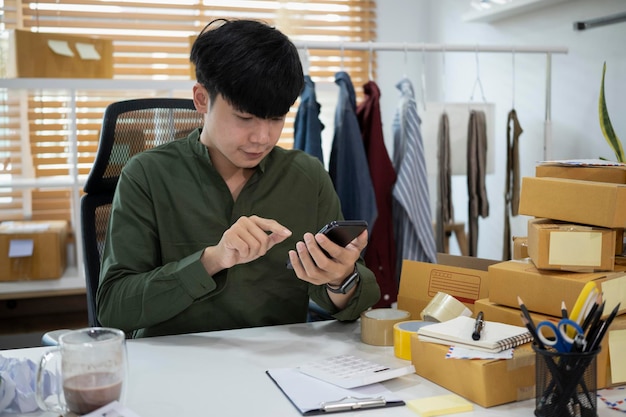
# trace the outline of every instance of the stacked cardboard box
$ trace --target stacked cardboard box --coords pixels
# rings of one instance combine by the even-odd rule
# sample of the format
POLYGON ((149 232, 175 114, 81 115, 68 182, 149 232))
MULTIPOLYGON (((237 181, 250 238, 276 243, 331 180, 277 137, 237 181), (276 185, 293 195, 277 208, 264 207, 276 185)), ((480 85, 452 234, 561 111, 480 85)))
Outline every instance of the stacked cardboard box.
MULTIPOLYGON (((623 231, 626 226, 626 167, 581 165, 577 164, 539 165, 535 177, 526 177, 522 179, 519 213, 531 217, 528 223, 527 248, 528 258, 502 262, 489 267, 489 298, 476 302, 475 309, 483 311, 487 319, 514 324, 521 324, 518 296, 522 299, 535 321, 546 320, 557 322, 561 316, 561 302, 571 309, 575 304, 584 286, 590 281, 595 282, 606 303, 605 316, 620 302, 619 314, 626 313, 626 269, 620 259, 623 248, 623 231)), ((608 333, 602 344, 598 362, 597 386, 602 388, 613 384, 610 373, 610 352, 607 344, 608 333)), ((608 331, 626 329, 626 316, 617 316, 608 331)))
MULTIPOLYGON (((411 359, 417 374, 434 382, 484 407, 489 407, 510 402, 534 398, 535 370, 535 356, 529 344, 517 349, 512 360, 446 360, 447 346, 420 341, 415 335, 411 335, 411 359)), ((398 308, 410 312, 412 319, 419 320, 421 312, 438 292, 449 294, 461 302, 472 311, 476 312, 476 301, 488 296, 489 287, 488 268, 498 262, 479 258, 438 254, 438 262, 434 264, 405 260, 403 264, 398 299, 398 308)))
POLYGON ((61 277, 66 267, 68 228, 67 221, 30 221, 16 222, 4 222, 0 224, 0 281, 36 280, 47 279, 57 279, 61 277))

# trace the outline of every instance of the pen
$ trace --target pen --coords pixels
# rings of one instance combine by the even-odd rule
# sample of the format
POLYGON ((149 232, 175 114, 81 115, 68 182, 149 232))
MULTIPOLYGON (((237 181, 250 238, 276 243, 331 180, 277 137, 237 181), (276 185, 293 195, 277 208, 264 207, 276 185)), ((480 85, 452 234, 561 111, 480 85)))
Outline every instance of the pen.
POLYGON ((619 309, 621 303, 618 303, 614 308, 607 319, 603 321, 601 326, 598 330, 594 336, 594 338, 591 342, 591 347, 590 345, 589 351, 593 351, 599 347, 606 332, 611 323, 614 319, 619 309))
POLYGON ((474 340, 478 340, 480 339, 482 330, 484 326, 484 322, 483 318, 484 314, 481 310, 477 315, 473 333, 472 334, 472 339, 474 340))

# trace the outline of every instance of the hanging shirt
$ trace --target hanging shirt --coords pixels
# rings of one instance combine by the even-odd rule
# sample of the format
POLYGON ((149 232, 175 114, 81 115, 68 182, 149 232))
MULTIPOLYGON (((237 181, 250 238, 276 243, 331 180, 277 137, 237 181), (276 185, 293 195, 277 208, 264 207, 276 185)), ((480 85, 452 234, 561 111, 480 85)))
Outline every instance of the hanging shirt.
POLYGON ((389 307, 397 300, 398 286, 396 276, 396 245, 393 232, 392 203, 392 190, 396 180, 396 174, 384 142, 380 108, 380 91, 375 82, 370 81, 364 85, 365 100, 357 108, 356 112, 360 127, 374 190, 378 215, 372 230, 364 257, 366 264, 375 273, 381 292, 381 299, 375 307, 389 307))
POLYGON ((329 173, 341 202, 344 217, 348 220, 364 220, 368 222, 368 229, 370 236, 377 216, 376 201, 362 138, 356 114, 356 98, 354 88, 349 76, 346 72, 341 71, 336 74, 336 83, 339 87, 339 97, 335 114, 335 129, 329 163, 329 173))
POLYGON ((321 133, 325 127, 319 119, 320 109, 320 105, 317 101, 314 83, 309 75, 305 75, 304 79, 305 83, 300 102, 296 115, 294 127, 294 148, 305 151, 305 152, 318 158, 324 164, 321 133))
POLYGON ((505 202, 503 256, 504 261, 510 260, 512 256, 512 240, 510 222, 510 216, 517 216, 518 212, 520 195, 520 173, 519 150, 519 138, 523 130, 518 120, 515 108, 508 113, 507 124, 507 168, 505 186, 505 202))
POLYGON ((393 190, 393 203, 394 231, 396 238, 398 254, 397 271, 401 270, 402 260, 406 259, 432 263, 436 263, 436 248, 432 223, 428 185, 423 143, 420 130, 421 120, 418 116, 413 87, 410 81, 405 78, 395 85, 401 91, 401 99, 393 122, 394 142, 394 164, 397 174, 397 180, 393 190))
POLYGON ((436 233, 437 252, 445 252, 445 226, 453 220, 453 206, 451 194, 451 182, 450 139, 450 130, 448 114, 444 111, 440 118, 438 133, 438 185, 437 194, 436 233))
POLYGON ((487 158, 487 148, 486 117, 483 111, 471 110, 468 128, 467 163, 468 203, 468 217, 469 225, 468 230, 469 252, 469 256, 477 256, 478 236, 478 231, 479 227, 478 220, 479 216, 484 218, 489 215, 489 205, 485 182, 487 158))

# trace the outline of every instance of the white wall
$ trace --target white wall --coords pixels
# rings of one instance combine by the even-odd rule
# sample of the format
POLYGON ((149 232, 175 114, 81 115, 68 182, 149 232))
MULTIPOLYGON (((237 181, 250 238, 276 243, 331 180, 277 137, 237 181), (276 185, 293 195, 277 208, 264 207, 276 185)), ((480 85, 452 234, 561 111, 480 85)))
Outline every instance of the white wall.
MULTIPOLYGON (((478 257, 501 259, 502 253, 505 169, 506 165, 506 117, 513 104, 513 85, 515 90, 514 103, 524 131, 520 139, 521 176, 533 176, 536 162, 544 159, 545 154, 549 159, 616 158, 603 138, 598 121, 598 96, 603 62, 607 62, 606 99, 616 134, 626 141, 626 52, 623 45, 626 38, 626 22, 580 31, 573 30, 573 23, 626 11, 626 2, 619 0, 571 0, 551 5, 549 0, 544 8, 489 23, 466 23, 462 21, 463 14, 470 11, 469 0, 379 0, 378 5, 378 42, 415 42, 459 44, 542 46, 560 46, 568 48, 568 54, 552 56, 551 124, 552 128, 551 146, 544 150, 544 121, 546 110, 546 56, 515 53, 515 82, 513 82, 513 55, 505 53, 479 53, 480 75, 486 99, 496 105, 494 173, 488 175, 487 188, 490 204, 490 216, 480 220, 478 257)), ((444 100, 451 102, 468 102, 476 77, 476 58, 474 53, 446 53, 445 58, 445 79, 442 70, 443 57, 441 53, 409 52, 406 66, 402 52, 378 52, 378 81, 382 94, 381 101, 385 138, 391 155, 391 124, 398 97, 394 84, 406 73, 412 81, 419 98, 423 65, 425 59, 426 93, 428 102, 444 100)), ((452 180, 456 221, 467 221, 467 188, 465 176, 455 176, 452 180)), ((513 218, 512 231, 514 236, 525 236, 527 216, 513 218)), ((436 190, 431 177, 431 199, 435 202, 436 190)), ((433 138, 424 138, 426 146, 432 146, 433 138)), ((461 253, 452 241, 451 253, 461 253)), ((476 91, 475 100, 480 100, 480 93, 476 91)))

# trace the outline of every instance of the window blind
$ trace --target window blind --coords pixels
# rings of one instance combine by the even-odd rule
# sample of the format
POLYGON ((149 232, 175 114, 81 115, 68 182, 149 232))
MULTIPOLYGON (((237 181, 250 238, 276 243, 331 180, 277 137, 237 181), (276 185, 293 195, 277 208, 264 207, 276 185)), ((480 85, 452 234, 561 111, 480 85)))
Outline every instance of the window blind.
MULTIPOLYGON (((375 0, 230 0, 226 2, 217 0, 48 0, 30 1, 2 0, 0 23, 6 53, 7 30, 19 29, 48 33, 83 35, 113 40, 113 79, 190 80, 194 78, 189 61, 190 46, 193 39, 207 23, 216 18, 250 18, 262 20, 280 29, 294 40, 303 41, 372 41, 376 41, 375 0)), ((95 157, 102 115, 107 104, 122 99, 163 95, 164 91, 132 90, 75 90, 72 96, 67 90, 55 88, 51 81, 50 88, 35 90, 16 90, 8 88, 0 90, 0 220, 19 219, 71 219, 72 187, 37 186, 37 181, 58 176, 87 175, 95 157), (35 186, 15 186, 23 178, 34 180, 35 186), (72 146, 77 146, 78 160, 72 160, 72 146)), ((370 62, 376 63, 369 51, 338 50, 307 50, 308 70, 315 82, 334 81, 334 74, 340 70, 348 71, 356 87, 368 80, 370 62)), ((293 123, 298 103, 296 102, 289 114, 279 145, 290 148, 293 144, 293 123)), ((167 91, 168 96, 191 97, 190 91, 167 91)), ((2 54, 0 71, 6 69, 6 55, 2 54)), ((358 100, 363 91, 357 87, 358 100)))

